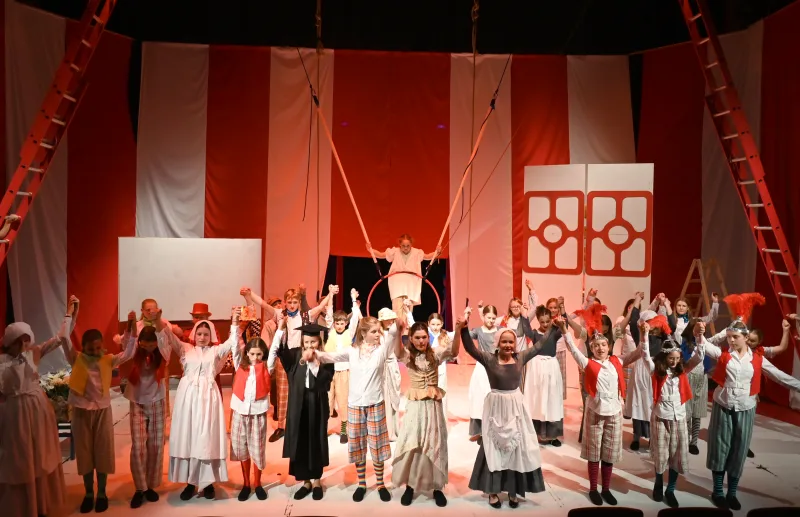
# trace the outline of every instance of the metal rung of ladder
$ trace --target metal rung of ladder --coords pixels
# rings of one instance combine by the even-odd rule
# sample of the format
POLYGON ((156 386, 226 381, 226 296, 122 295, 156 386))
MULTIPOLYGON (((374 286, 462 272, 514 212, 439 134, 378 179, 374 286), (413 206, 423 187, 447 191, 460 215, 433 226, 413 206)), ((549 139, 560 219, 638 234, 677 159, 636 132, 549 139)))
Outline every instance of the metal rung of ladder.
POLYGON ((55 143, 51 143, 43 140, 39 143, 40 146, 45 148, 48 149, 55 149, 55 143))
POLYGON ((792 299, 798 299, 798 296, 793 294, 781 292, 780 291, 779 296, 792 299))
POLYGON ((93 48, 92 47, 91 43, 87 40, 83 38, 81 40, 81 44, 89 48, 93 48))
POLYGON ((707 37, 701 40, 697 43, 698 46, 703 45, 709 42, 710 40, 711 39, 707 37))
POLYGON ((64 120, 54 116, 53 118, 52 116, 52 121, 56 124, 60 125, 61 126, 66 126, 66 121, 64 121, 64 120))
POLYGON ((730 159, 731 163, 737 163, 742 162, 747 160, 747 158, 745 157, 739 157, 737 158, 730 159))
POLYGON ((44 169, 36 167, 28 167, 28 170, 34 172, 43 173, 44 171, 44 169))
POLYGON ((740 185, 752 185, 756 183, 755 180, 742 180, 737 183, 740 185))
POLYGON ((714 89, 714 92, 719 92, 723 91, 729 87, 727 85, 723 85, 714 89))
POLYGON ((693 16, 688 20, 691 22, 693 22, 700 18, 703 15, 699 12, 693 16))
POLYGON ((732 133, 734 134, 725 135, 723 138, 723 140, 728 140, 733 139, 738 137, 740 135, 737 133, 732 133))
POLYGON ((765 204, 761 203, 750 203, 745 205, 749 208, 763 208, 765 204))
POLYGON ((761 231, 771 231, 774 229, 770 226, 753 226, 754 230, 761 231))
POLYGON ((708 69, 712 68, 716 66, 719 66, 719 61, 715 61, 707 65, 706 66, 705 68, 708 69))
POLYGON ((70 69, 71 68, 77 72, 80 72, 81 70, 82 69, 75 64, 76 63, 71 63, 70 65, 70 69))
POLYGON ((789 276, 789 273, 780 271, 773 271, 775 270, 769 272, 773 275, 780 276, 789 276))
POLYGON ((17 196, 22 197, 33 197, 33 193, 31 192, 18 191, 16 194, 17 196))
POLYGON ((713 114, 713 117, 716 118, 730 114, 731 112, 730 110, 727 110, 713 114))
POLYGON ((63 93, 62 95, 65 99, 74 103, 78 102, 77 101, 76 97, 72 95, 67 93, 63 93))
POLYGON ((773 253, 773 254, 777 253, 781 253, 781 250, 777 249, 763 248, 760 250, 765 253, 773 253))

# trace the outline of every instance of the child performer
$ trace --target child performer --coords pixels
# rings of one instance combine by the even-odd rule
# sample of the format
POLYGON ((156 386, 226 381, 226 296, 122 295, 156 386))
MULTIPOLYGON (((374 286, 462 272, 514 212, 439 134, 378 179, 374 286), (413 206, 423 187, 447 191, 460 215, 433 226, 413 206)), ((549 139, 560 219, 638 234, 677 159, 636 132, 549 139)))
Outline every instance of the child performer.
MULTIPOLYGON (((442 402, 444 392, 437 384, 439 366, 458 353, 460 336, 447 347, 441 346, 434 350, 430 344, 428 326, 422 322, 413 324, 408 332, 409 340, 408 349, 403 345, 402 338, 405 322, 400 321, 395 347, 397 359, 407 365, 410 380, 405 417, 395 451, 395 459, 393 463, 392 480, 395 487, 406 483, 406 489, 401 499, 401 504, 407 506, 411 504, 415 490, 433 490, 434 499, 438 507, 446 507, 447 501, 442 491, 448 480, 447 424, 442 402)), ((465 324, 460 320, 458 330, 465 324)))
POLYGON ((517 351, 521 351, 527 348, 527 343, 528 335, 532 334, 531 329, 530 320, 536 316, 537 298, 531 281, 526 279, 526 286, 528 290, 528 301, 526 305, 518 298, 512 298, 509 302, 508 311, 498 324, 498 328, 509 328, 515 331, 518 337, 518 344, 517 351), (522 310, 526 308, 526 312, 523 316, 522 310))
MULTIPOLYGON (((393 340, 389 340, 389 335, 390 329, 396 328, 395 323, 397 316, 393 310, 386 308, 382 308, 378 314, 378 320, 382 326, 383 334, 383 338, 389 349, 385 368, 385 372, 383 381, 384 399, 386 406, 386 419, 390 442, 394 442, 397 438, 398 432, 400 397, 401 399, 400 387, 402 379, 397 359, 395 355, 393 340)), ((405 305, 408 310, 407 314, 411 312, 410 301, 405 301, 405 305)))
MULTIPOLYGON (((456 332, 447 332, 443 327, 444 317, 438 313, 433 313, 428 317, 429 340, 431 347, 435 350, 441 347, 446 349, 451 347, 456 332)), ((446 418, 448 413, 447 406, 447 397, 446 393, 447 387, 447 360, 441 363, 438 368, 438 374, 437 385, 444 392, 441 403, 443 412, 446 418)), ((410 318, 408 323, 414 325, 410 318)), ((457 357, 457 354, 453 354, 451 358, 457 357)))
MULTIPOLYGON (((499 330, 495 334, 494 352, 488 352, 475 346, 470 333, 465 327, 460 332, 465 349, 478 363, 484 366, 492 390, 485 398, 479 442, 479 448, 468 488, 482 491, 489 496, 489 504, 494 508, 500 508, 502 504, 498 495, 502 491, 507 492, 511 509, 520 505, 517 496, 524 497, 526 492, 540 493, 545 489, 535 428, 524 404, 522 394, 519 389, 525 364, 536 356, 543 341, 518 353, 516 333, 510 329, 499 330)), ((468 321, 470 309, 465 310, 464 319, 468 321)))
MULTIPOLYGON (((302 340, 301 333, 297 328, 316 320, 320 314, 325 312, 331 297, 338 293, 338 286, 330 285, 328 294, 319 305, 306 312, 301 310, 301 297, 300 289, 288 289, 284 295, 284 308, 279 311, 255 294, 248 287, 244 287, 239 291, 248 304, 260 305, 263 309, 265 314, 265 320, 272 320, 277 323, 280 315, 288 316, 287 327, 288 331, 282 335, 289 348, 300 348, 302 340)), ((269 442, 274 442, 282 438, 285 433, 285 423, 288 400, 288 379, 281 363, 277 361, 274 372, 276 379, 277 402, 275 410, 276 429, 269 438, 269 442)))
POLYGON ((533 338, 534 343, 540 343, 539 354, 529 363, 524 385, 524 399, 531 416, 540 442, 549 444, 555 447, 560 447, 561 443, 557 437, 563 436, 563 418, 564 414, 563 397, 563 380, 560 366, 556 358, 557 343, 562 337, 561 330, 552 325, 551 312, 544 306, 539 306, 536 310, 536 316, 540 326, 533 338))
MULTIPOLYGON (((477 441, 481 433, 484 402, 491 389, 486 369, 481 362, 476 362, 470 380, 468 393, 469 397, 470 415, 469 433, 471 441, 477 441)), ((480 301, 478 308, 483 321, 483 325, 470 331, 470 338, 477 341, 477 345, 481 351, 492 354, 496 351, 495 334, 499 331, 496 326, 497 310, 492 304, 482 308, 480 301)))
POLYGON ((34 517, 57 513, 64 502, 66 492, 56 418, 53 408, 39 383, 38 365, 42 357, 58 349, 62 341, 67 339, 71 332, 77 311, 78 301, 73 296, 67 304, 67 312, 56 337, 40 344, 34 344, 34 335, 29 325, 23 322, 10 323, 6 328, 0 348, 0 448, 3 460, 0 464, 0 507, 10 510, 18 517, 34 517))
POLYGON ((134 341, 136 312, 130 312, 128 318, 128 326, 122 341, 128 344, 124 351, 117 354, 103 354, 103 335, 97 328, 85 331, 81 340, 81 352, 73 352, 70 340, 62 340, 62 348, 72 367, 69 384, 70 390, 68 401, 72 408, 72 427, 78 474, 83 477, 85 493, 80 509, 81 513, 87 513, 94 509, 98 514, 108 509, 108 498, 105 491, 108 474, 115 473, 114 432, 110 393, 113 369, 133 358, 137 348, 134 341), (97 498, 94 497, 94 471, 97 475, 97 498))
MULTIPOLYGON (((640 324, 641 346, 644 361, 652 372, 653 406, 650 426, 651 436, 650 457, 654 464, 655 472, 655 481, 653 491, 653 500, 660 502, 665 499, 668 506, 676 509, 679 505, 674 493, 678 475, 685 473, 688 466, 688 437, 686 429, 687 406, 691 404, 692 394, 690 382, 686 371, 690 371, 698 364, 703 364, 702 349, 696 349, 688 361, 684 365, 680 345, 671 337, 662 342, 662 351, 653 359, 649 354, 649 325, 644 322, 640 324), (669 466, 669 477, 666 493, 663 486, 663 473, 669 466)), ((697 325, 695 331, 700 330, 697 325)))
POLYGON ((235 370, 230 404, 232 415, 231 429, 230 460, 241 462, 243 478, 243 487, 238 496, 238 501, 247 501, 253 487, 258 500, 265 500, 268 496, 261 484, 261 475, 265 465, 265 455, 267 424, 267 414, 269 407, 270 375, 264 361, 268 354, 267 344, 260 338, 260 324, 255 320, 248 323, 246 328, 233 351, 233 359, 235 370), (251 482, 251 463, 252 465, 252 485, 251 482))
POLYGON ((161 319, 159 314, 154 326, 143 326, 138 333, 138 343, 128 375, 128 383, 123 395, 129 400, 129 414, 131 438, 130 467, 136 490, 130 502, 131 508, 139 508, 145 499, 150 502, 158 501, 159 495, 153 490, 161 485, 163 474, 164 428, 166 417, 166 392, 168 381, 168 366, 171 352, 170 341, 163 332, 173 332, 161 319))
POLYGON ((232 322, 229 338, 224 344, 220 344, 213 322, 204 320, 196 323, 190 335, 193 344, 178 341, 173 335, 168 335, 175 352, 179 354, 184 371, 177 390, 172 416, 169 444, 170 459, 168 477, 172 483, 188 483, 179 497, 185 501, 192 498, 198 485, 204 484, 203 494, 208 500, 215 497, 214 482, 224 482, 228 480, 226 462, 227 442, 222 397, 214 379, 223 366, 225 359, 237 342, 237 333, 240 308, 232 310, 232 322))
MULTIPOLYGON (((344 311, 338 311, 333 314, 333 322, 334 332, 330 333, 324 348, 324 352, 335 353, 347 351, 351 346, 361 314, 357 304, 358 292, 352 288, 351 296, 353 307, 348 326, 347 315, 344 311)), ((340 419, 340 443, 347 444, 347 401, 349 393, 349 365, 346 361, 334 364, 335 371, 329 394, 330 417, 333 418, 336 414, 334 407, 338 406, 338 415, 340 419)))
MULTIPOLYGON (((652 310, 640 311, 640 303, 644 293, 637 293, 634 303, 629 321, 629 329, 634 342, 639 343, 639 322, 648 322, 651 330, 648 338, 651 358, 660 352, 662 343, 675 329, 676 324, 675 317, 670 308, 670 303, 663 294, 659 294, 653 303, 665 306, 668 313, 667 317, 658 314, 652 310)), ((632 392, 633 403, 632 407, 633 431, 633 439, 630 447, 633 452, 640 449, 639 438, 650 439, 650 422, 652 407, 652 392, 651 373, 643 360, 634 363, 633 371, 634 375, 634 386, 632 392)), ((641 354, 637 353, 635 358, 640 360, 641 354)))
POLYGON ((611 344, 606 336, 601 333, 602 323, 602 314, 607 308, 599 304, 592 304, 583 314, 589 339, 587 349, 589 357, 585 356, 575 345, 571 335, 566 333, 566 322, 560 320, 559 324, 566 338, 566 342, 574 358, 585 374, 585 387, 588 394, 584 410, 584 417, 586 426, 581 449, 581 458, 588 461, 589 489, 589 499, 596 505, 602 505, 604 501, 610 505, 616 505, 617 501, 609 489, 614 465, 621 457, 622 429, 622 412, 621 397, 625 392, 625 384, 623 374, 623 367, 639 357, 639 353, 633 351, 620 359, 612 355, 611 344), (597 492, 598 470, 602 471, 602 493, 597 492))
POLYGON ((745 323, 749 317, 755 304, 763 304, 764 298, 757 292, 738 295, 731 295, 725 298, 732 315, 738 316, 726 330, 729 349, 725 351, 701 338, 700 343, 709 357, 718 361, 712 378, 718 385, 714 392, 710 424, 706 466, 712 471, 713 485, 712 501, 717 507, 741 510, 741 505, 737 498, 737 488, 744 466, 752 435, 758 394, 760 390, 762 373, 767 375, 770 379, 790 390, 800 391, 800 381, 776 368, 758 349, 752 351, 747 344, 748 329, 745 323), (723 495, 723 483, 726 472, 728 476, 728 493, 723 495))
POLYGON ((321 349, 328 328, 312 323, 299 327, 302 334, 302 348, 290 348, 279 338, 285 328, 284 319, 270 351, 270 356, 275 355, 282 362, 290 383, 287 423, 288 433, 284 439, 283 458, 289 458, 289 474, 305 484, 293 495, 295 500, 303 499, 311 492, 314 500, 322 500, 323 492, 320 481, 324 467, 329 466, 329 456, 327 430, 330 409, 328 405, 328 391, 334 375, 333 364, 320 365, 314 353, 321 349))
POLYGON ((376 474, 378 491, 382 501, 387 502, 391 500, 391 494, 384 485, 384 462, 392 456, 386 422, 386 415, 383 386, 386 361, 397 334, 396 325, 390 328, 387 339, 382 339, 382 330, 380 322, 374 317, 362 318, 357 329, 355 342, 350 349, 335 353, 316 352, 316 358, 322 364, 341 362, 350 362, 350 388, 348 400, 348 462, 355 463, 358 477, 358 487, 353 495, 353 500, 357 502, 362 501, 366 492, 366 454, 368 445, 376 474))

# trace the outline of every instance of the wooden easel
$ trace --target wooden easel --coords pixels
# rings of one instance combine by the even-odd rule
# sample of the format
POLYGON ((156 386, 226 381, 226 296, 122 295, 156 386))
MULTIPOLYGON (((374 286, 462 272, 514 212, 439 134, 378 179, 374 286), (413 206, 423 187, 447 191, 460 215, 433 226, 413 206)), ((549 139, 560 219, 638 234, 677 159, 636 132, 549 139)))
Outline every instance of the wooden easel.
MULTIPOLYGON (((722 300, 729 294, 719 265, 716 259, 712 258, 703 263, 701 259, 694 259, 688 273, 681 292, 681 296, 690 299, 696 297, 698 298, 697 303, 694 309, 694 314, 709 314, 711 307, 711 292, 718 292, 720 301, 720 316, 728 316, 722 312, 725 308, 722 300), (719 290, 713 291, 709 290, 712 272, 719 290), (692 293, 688 292, 691 284, 696 284, 700 283, 700 292, 692 293)), ((712 333, 716 333, 715 325, 712 321, 709 325, 712 333)))

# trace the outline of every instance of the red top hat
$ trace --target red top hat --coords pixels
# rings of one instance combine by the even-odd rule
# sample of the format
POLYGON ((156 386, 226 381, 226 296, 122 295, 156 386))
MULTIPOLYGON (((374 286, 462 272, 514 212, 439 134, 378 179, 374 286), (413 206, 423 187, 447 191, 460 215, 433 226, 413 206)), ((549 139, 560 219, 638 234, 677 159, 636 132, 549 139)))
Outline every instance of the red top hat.
POLYGON ((203 314, 207 314, 210 316, 209 308, 207 304, 203 303, 194 303, 193 306, 192 310, 190 314, 192 315, 203 314))

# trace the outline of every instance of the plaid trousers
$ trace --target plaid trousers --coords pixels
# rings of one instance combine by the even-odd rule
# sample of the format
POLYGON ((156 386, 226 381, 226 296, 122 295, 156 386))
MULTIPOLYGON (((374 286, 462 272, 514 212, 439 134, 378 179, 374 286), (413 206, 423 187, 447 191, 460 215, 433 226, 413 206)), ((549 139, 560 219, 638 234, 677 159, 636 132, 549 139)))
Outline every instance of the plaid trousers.
POLYGON ((289 386, 288 377, 279 359, 275 364, 275 371, 277 394, 277 402, 274 409, 275 413, 275 418, 278 428, 285 428, 285 424, 287 412, 289 386))
POLYGON ((232 420, 230 436, 230 461, 245 461, 250 459, 260 471, 265 467, 265 457, 267 422, 267 413, 251 415, 242 415, 232 409, 232 420))
POLYGON ((585 425, 580 458, 593 462, 603 461, 612 464, 618 462, 621 457, 622 430, 622 411, 610 416, 601 416, 592 411, 585 403, 584 421, 585 425))
POLYGON ((382 462, 388 460, 391 456, 390 442, 386 420, 385 405, 383 401, 375 405, 364 407, 356 407, 348 406, 347 428, 348 438, 348 462, 353 463, 358 463, 366 461, 366 452, 368 446, 373 461, 382 462))
POLYGON ((165 398, 150 404, 139 404, 131 401, 129 418, 132 444, 130 455, 130 465, 136 491, 142 491, 155 488, 161 485, 163 475, 164 429, 166 414, 166 405, 165 398))
POLYGON ((669 468, 683 474, 688 468, 688 438, 685 418, 678 420, 664 420, 656 417, 654 409, 651 416, 651 435, 649 447, 650 451, 650 457, 653 462, 656 473, 662 473, 669 468))

